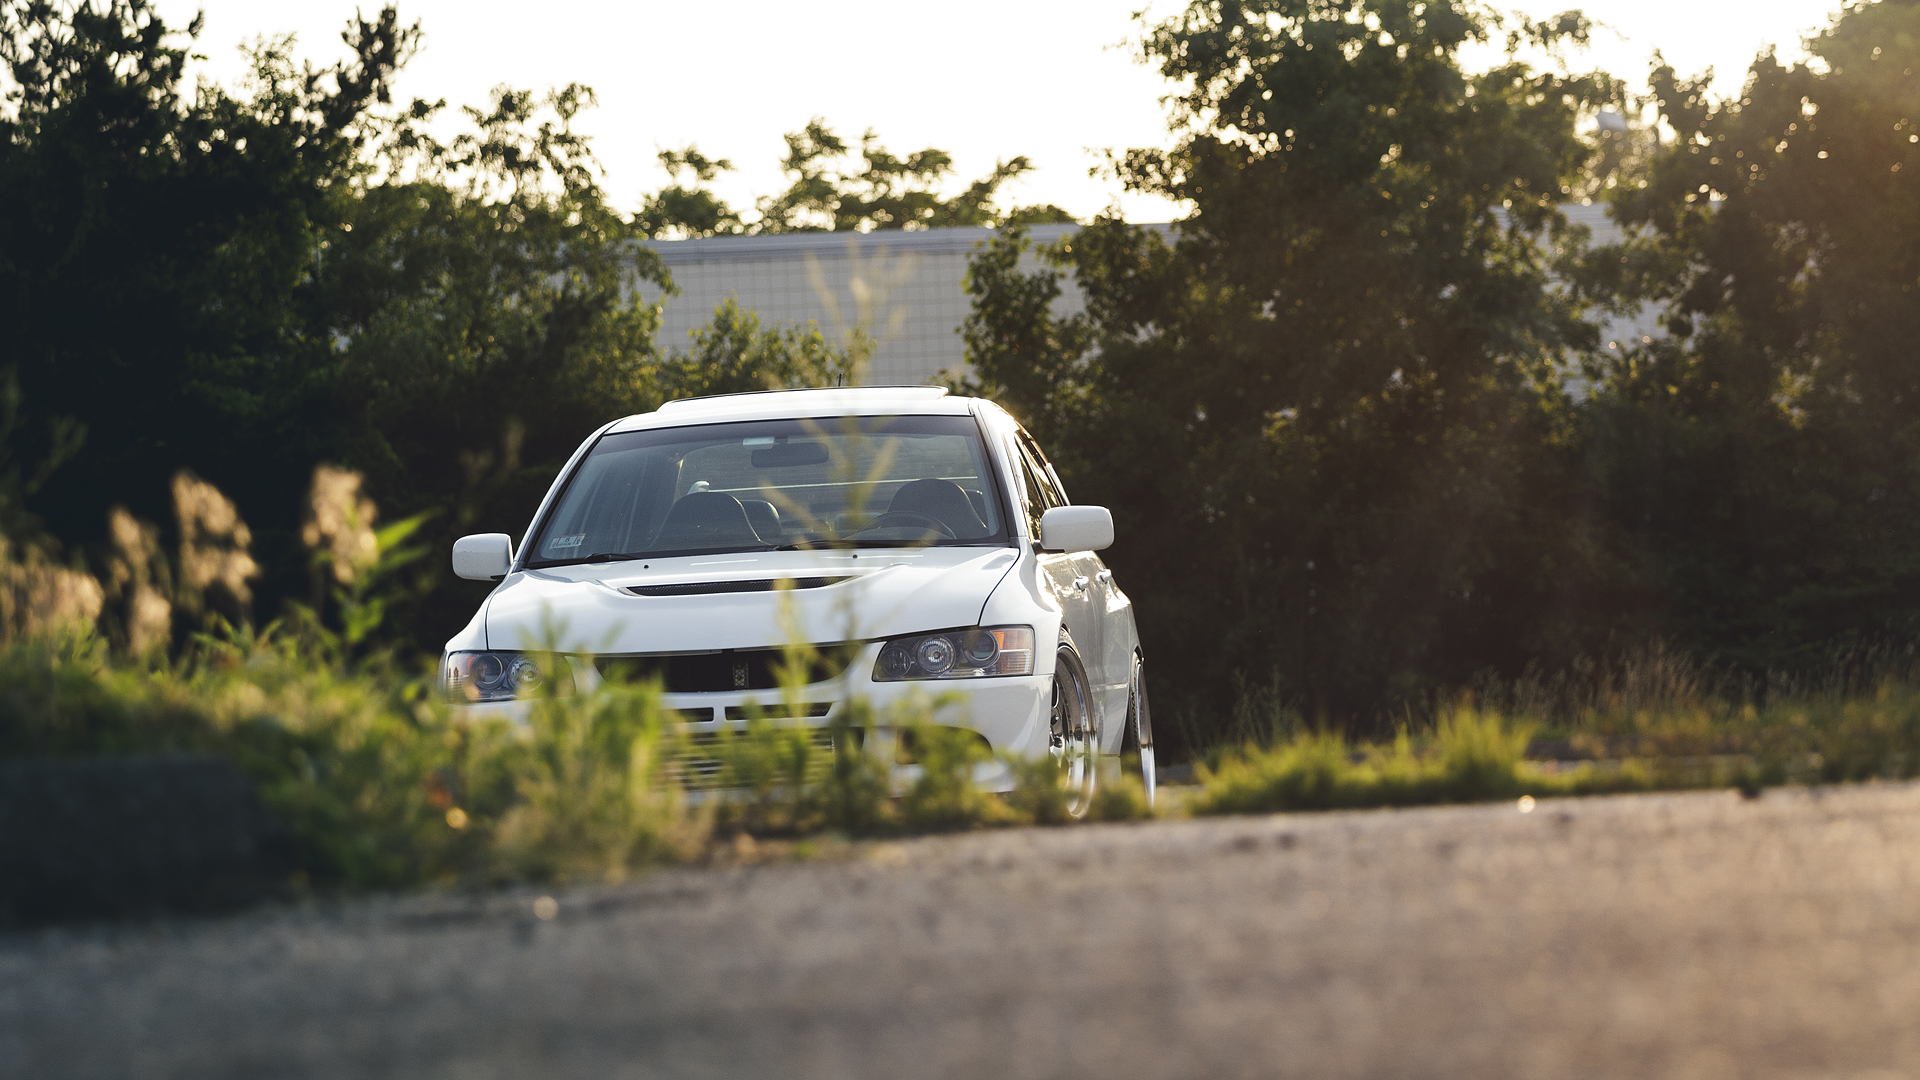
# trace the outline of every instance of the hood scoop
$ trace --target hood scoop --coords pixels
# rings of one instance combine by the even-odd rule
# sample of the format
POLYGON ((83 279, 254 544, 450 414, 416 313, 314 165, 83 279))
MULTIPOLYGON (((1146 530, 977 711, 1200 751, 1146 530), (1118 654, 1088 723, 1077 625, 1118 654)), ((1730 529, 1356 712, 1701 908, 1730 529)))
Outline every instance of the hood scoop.
POLYGON ((842 576, 792 577, 761 579, 685 582, 627 586, 620 590, 631 595, 645 597, 661 597, 740 593, 769 592, 781 589, 811 589, 827 587, 850 579, 853 575, 842 576))

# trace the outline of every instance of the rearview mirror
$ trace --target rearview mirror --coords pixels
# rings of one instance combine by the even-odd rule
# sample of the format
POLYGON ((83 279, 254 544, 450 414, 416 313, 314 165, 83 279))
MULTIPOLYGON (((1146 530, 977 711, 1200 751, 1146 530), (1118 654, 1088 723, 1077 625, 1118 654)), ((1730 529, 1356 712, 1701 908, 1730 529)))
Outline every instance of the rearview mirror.
POLYGON ((508 573, 512 560, 512 540, 507 534, 488 533, 464 536, 455 542, 452 549, 452 568, 456 575, 464 579, 489 581, 498 580, 508 573))
POLYGON ((1114 538, 1114 527, 1110 511, 1104 506, 1065 506, 1048 509, 1043 513, 1040 525, 1040 542, 1043 550, 1065 552, 1102 550, 1112 545, 1114 538))

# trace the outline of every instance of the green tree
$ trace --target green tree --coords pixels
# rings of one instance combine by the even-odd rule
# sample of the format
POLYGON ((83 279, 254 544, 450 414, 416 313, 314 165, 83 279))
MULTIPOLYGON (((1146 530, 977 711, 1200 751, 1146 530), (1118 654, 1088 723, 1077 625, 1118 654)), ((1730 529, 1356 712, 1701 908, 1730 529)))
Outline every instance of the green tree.
POLYGON ((991 243, 971 267, 975 310, 964 331, 978 389, 1005 399, 1062 459, 1076 499, 1112 505, 1123 539, 1112 555, 1140 608, 1146 647, 1163 690, 1184 694, 1189 711, 1224 705, 1239 679, 1276 677, 1296 702, 1326 716, 1362 716, 1417 702, 1425 691, 1552 651, 1587 607, 1609 556, 1567 483, 1575 465, 1570 408, 1557 377, 1567 351, 1590 345, 1593 330, 1549 276, 1555 247, 1574 240, 1557 208, 1593 151, 1575 132, 1579 118, 1619 96, 1612 79, 1530 68, 1522 54, 1584 39, 1579 17, 1504 22, 1479 4, 1406 0, 1201 0, 1146 31, 1142 54, 1173 83, 1170 150, 1131 150, 1118 159, 1129 189, 1173 198, 1193 211, 1167 233, 1101 220, 1026 270, 1017 233, 991 243), (1059 273, 1071 272, 1087 300, 1084 314, 1054 313, 1059 273), (1486 43, 1505 53, 1486 71, 1470 71, 1462 55, 1486 43))
POLYGON ((0 314, 9 338, 0 376, 19 393, 8 456, 23 462, 61 461, 57 472, 26 503, 60 536, 96 534, 111 503, 128 501, 152 517, 165 505, 168 476, 182 466, 215 480, 250 506, 273 501, 283 477, 321 450, 323 429, 309 420, 325 401, 324 345, 305 335, 303 323, 316 243, 343 219, 347 183, 357 172, 374 111, 387 100, 392 75, 418 38, 390 9, 348 25, 346 59, 328 67, 296 69, 271 48, 258 59, 248 92, 183 88, 183 70, 197 21, 182 34, 165 26, 145 0, 91 0, 71 7, 29 0, 0 0, 0 55, 10 75, 0 90, 0 314))
POLYGON ((992 171, 949 196, 941 193, 954 172, 951 155, 931 147, 902 155, 888 151, 870 129, 855 147, 814 117, 800 131, 787 133, 782 168, 789 180, 786 189, 758 200, 756 216, 750 222, 711 191, 712 182, 732 164, 704 156, 694 146, 660 155, 674 182, 648 197, 635 220, 638 227, 653 238, 670 239, 719 235, 976 226, 1073 220, 1062 209, 1049 205, 1022 206, 1004 212, 996 207, 1003 187, 1032 170, 1028 158, 1016 157, 997 163, 992 171))
MULTIPOLYGON (((763 329, 741 312, 725 309, 689 353, 665 354, 653 343, 660 311, 635 286, 672 287, 634 223, 607 203, 591 146, 575 127, 593 95, 578 85, 543 94, 508 89, 460 113, 456 134, 436 136, 444 103, 391 101, 391 78, 419 41, 390 8, 347 26, 348 59, 320 68, 295 61, 290 38, 255 48, 245 90, 182 89, 183 67, 198 25, 169 29, 144 0, 92 0, 72 6, 0 0, 0 53, 12 76, 0 92, 0 305, 11 347, 0 356, 0 525, 17 534, 42 517, 53 537, 76 544, 97 538, 114 503, 150 520, 163 518, 170 477, 184 467, 231 494, 252 523, 268 576, 258 591, 266 599, 300 595, 307 583, 297 538, 309 476, 320 462, 359 470, 388 521, 426 515, 434 547, 471 524, 515 528, 577 442, 606 420, 689 388, 777 384, 845 363, 816 336, 763 329)), ((472 587, 450 583, 438 560, 423 560, 394 581, 379 640, 430 646, 471 611, 472 587)), ((682 155, 695 174, 719 165, 682 155)))
POLYGON ((646 236, 662 239, 673 239, 739 234, 745 227, 740 215, 710 189, 720 175, 733 169, 731 161, 706 157, 693 145, 683 149, 662 151, 658 157, 674 182, 647 197, 633 223, 646 236))
POLYGON ((817 386, 838 384, 852 376, 856 356, 851 350, 834 348, 817 328, 765 328, 756 314, 742 309, 730 297, 717 309, 712 323, 696 331, 688 350, 676 352, 663 363, 660 375, 663 397, 686 397, 745 392, 776 386, 817 386))
MULTIPOLYGON (((590 145, 574 125, 593 97, 585 87, 570 86, 545 95, 501 89, 487 107, 462 109, 466 129, 443 144, 422 131, 439 107, 419 105, 381 141, 339 234, 331 238, 317 271, 319 303, 337 366, 335 403, 345 422, 334 443, 343 461, 365 472, 381 505, 402 514, 435 514, 436 532, 447 538, 476 528, 516 530, 579 440, 612 417, 648 410, 670 397, 830 381, 845 359, 817 333, 763 328, 754 316, 727 303, 685 349, 663 353, 655 344, 661 303, 644 299, 636 285, 671 289, 671 281, 632 223, 607 203, 590 145)), ((475 588, 449 579, 436 559, 416 573, 418 610, 399 609, 401 626, 454 627, 471 609, 475 588)))
MULTIPOLYGON (((432 531, 442 539, 476 527, 516 529, 558 466, 585 435, 614 415, 647 409, 658 400, 657 305, 638 296, 635 284, 669 282, 622 215, 605 203, 590 146, 574 126, 593 98, 584 87, 570 86, 542 95, 503 89, 484 107, 463 108, 459 132, 443 143, 424 134, 438 104, 419 104, 370 149, 369 167, 354 183, 340 223, 315 252, 311 335, 327 343, 330 428, 326 453, 365 474, 376 501, 391 514, 433 514, 432 531)), ((401 580, 426 592, 426 612, 392 609, 402 624, 456 625, 471 591, 447 580, 437 559, 401 580)))
POLYGON ((1867 641, 1906 637, 1920 614, 1920 559, 1910 541, 1920 521, 1920 369, 1913 361, 1920 315, 1920 2, 1883 0, 1849 7, 1808 43, 1809 59, 1787 66, 1770 52, 1757 58, 1737 99, 1715 101, 1703 79, 1686 79, 1664 64, 1653 73, 1653 102, 1675 135, 1635 183, 1616 190, 1615 211, 1634 234, 1624 245, 1596 253, 1586 269, 1586 286, 1625 307, 1650 302, 1664 311, 1669 336, 1595 357, 1591 452, 1608 515, 1623 525, 1640 555, 1653 624, 1693 649, 1754 669, 1812 666, 1867 641))

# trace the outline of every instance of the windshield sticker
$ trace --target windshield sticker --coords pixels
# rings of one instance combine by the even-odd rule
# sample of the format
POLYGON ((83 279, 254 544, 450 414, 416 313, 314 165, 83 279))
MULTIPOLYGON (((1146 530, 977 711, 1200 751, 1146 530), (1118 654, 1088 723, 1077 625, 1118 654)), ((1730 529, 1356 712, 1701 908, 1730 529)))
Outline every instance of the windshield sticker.
POLYGON ((586 534, 577 534, 573 535, 552 537, 545 546, 549 551, 579 548, 586 538, 586 534))

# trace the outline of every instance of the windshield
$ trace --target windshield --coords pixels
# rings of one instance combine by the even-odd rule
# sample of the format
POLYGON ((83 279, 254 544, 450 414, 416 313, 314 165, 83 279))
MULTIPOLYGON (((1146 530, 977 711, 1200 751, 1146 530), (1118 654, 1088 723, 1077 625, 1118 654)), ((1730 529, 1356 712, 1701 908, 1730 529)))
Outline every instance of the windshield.
POLYGON ((818 418, 675 427, 604 435, 590 450, 541 525, 526 562, 531 568, 579 562, 739 551, 843 547, 1006 544, 1010 542, 999 493, 977 424, 969 415, 818 418))

